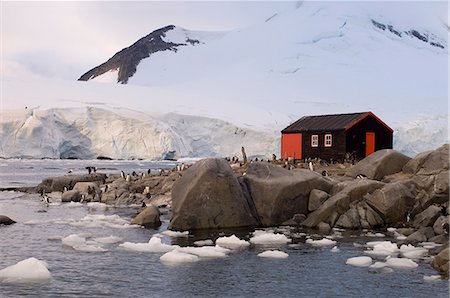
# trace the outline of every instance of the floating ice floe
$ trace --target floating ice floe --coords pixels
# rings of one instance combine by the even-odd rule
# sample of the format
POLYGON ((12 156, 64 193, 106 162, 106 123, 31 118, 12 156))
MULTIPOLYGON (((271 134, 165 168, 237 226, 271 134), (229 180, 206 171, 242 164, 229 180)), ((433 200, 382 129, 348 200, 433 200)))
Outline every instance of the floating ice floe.
POLYGON ((68 236, 61 239, 63 245, 74 247, 72 246, 83 245, 86 243, 86 238, 81 236, 77 234, 72 234, 68 236))
POLYGON ((308 244, 315 246, 328 246, 335 245, 337 243, 336 241, 325 238, 319 240, 307 239, 305 242, 308 244))
POLYGON ((442 279, 440 275, 432 275, 428 276, 425 276, 423 277, 424 281, 430 282, 437 281, 442 279))
POLYGON ((426 249, 433 249, 433 248, 442 246, 443 245, 438 243, 432 242, 423 242, 419 243, 419 245, 426 249))
POLYGON ((214 244, 213 240, 209 239, 204 239, 206 240, 199 240, 194 242, 193 244, 197 246, 210 246, 214 244))
POLYGON ((402 268, 409 269, 418 267, 418 264, 411 260, 407 258, 398 258, 394 257, 393 258, 389 258, 386 260, 386 264, 390 267, 393 268, 402 268))
POLYGON ((289 239, 283 234, 276 234, 272 232, 267 231, 256 231, 252 233, 254 236, 250 238, 250 243, 254 244, 265 245, 279 245, 289 243, 291 242, 291 239, 289 239))
POLYGON ((336 246, 335 246, 329 251, 334 252, 340 252, 340 249, 336 246))
POLYGON ((136 225, 132 225, 126 220, 117 215, 90 214, 89 214, 77 221, 72 222, 68 223, 73 226, 81 227, 94 228, 102 227, 121 228, 128 228, 141 227, 136 225))
POLYGON ((204 246, 202 247, 185 247, 177 248, 177 251, 198 256, 198 257, 207 258, 222 258, 226 257, 230 250, 219 246, 212 247, 204 246))
POLYGON ((380 268, 384 268, 388 266, 385 262, 375 262, 375 263, 369 266, 369 268, 380 269, 380 268))
POLYGON ((92 236, 88 233, 80 234, 72 234, 66 237, 62 238, 61 239, 63 245, 69 246, 73 248, 73 249, 77 251, 88 252, 104 252, 109 251, 95 244, 97 243, 91 241, 89 242, 86 241, 86 238, 92 236))
POLYGON ((251 244, 247 241, 239 239, 239 238, 234 234, 228 237, 224 236, 217 239, 215 244, 225 248, 232 249, 239 249, 248 247, 251 244))
POLYGON ((0 270, 0 282, 16 283, 39 282, 43 282, 51 280, 52 276, 48 269, 48 265, 44 262, 33 257, 25 260, 21 261, 16 264, 0 270))
POLYGON ((146 243, 140 243, 124 242, 118 246, 122 248, 130 251, 145 252, 159 253, 160 252, 168 252, 180 247, 177 245, 170 245, 162 243, 161 238, 154 236, 148 241, 150 242, 146 243))
POLYGON ((107 252, 108 250, 103 248, 99 246, 89 244, 85 244, 83 245, 78 245, 72 246, 74 250, 78 251, 87 252, 107 252))
POLYGON ((166 253, 159 258, 161 262, 166 264, 173 265, 185 263, 190 263, 195 262, 199 260, 198 256, 174 250, 166 253))
POLYGON ((381 238, 386 237, 385 234, 381 233, 375 233, 369 232, 365 234, 365 236, 370 237, 376 237, 381 238))
POLYGON ((257 256, 259 257, 272 258, 283 259, 288 258, 289 255, 287 253, 277 250, 269 250, 258 254, 257 256))
POLYGON ((372 263, 372 258, 367 256, 361 256, 357 257, 347 258, 346 264, 359 267, 367 267, 371 265, 372 263))
POLYGON ((399 250, 396 244, 389 241, 376 241, 374 242, 369 242, 368 241, 367 246, 372 247, 372 250, 365 250, 364 253, 365 253, 372 256, 377 256, 382 257, 396 255, 398 254, 399 250))
POLYGON ((188 231, 177 231, 167 230, 160 233, 166 236, 173 237, 188 237, 189 233, 188 231))
POLYGON ((107 244, 111 244, 116 243, 122 241, 122 238, 115 236, 111 236, 113 235, 106 237, 93 238, 95 239, 93 240, 99 243, 107 244))
POLYGON ((418 259, 424 257, 428 252, 427 248, 415 247, 414 246, 409 244, 407 245, 403 244, 400 248, 400 252, 403 257, 413 259, 418 259))

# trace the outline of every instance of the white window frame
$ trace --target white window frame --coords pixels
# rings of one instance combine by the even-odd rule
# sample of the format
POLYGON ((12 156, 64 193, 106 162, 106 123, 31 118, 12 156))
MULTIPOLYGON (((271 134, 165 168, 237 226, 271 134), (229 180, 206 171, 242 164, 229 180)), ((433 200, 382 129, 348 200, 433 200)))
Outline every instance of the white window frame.
POLYGON ((311 147, 318 147, 319 145, 319 136, 317 135, 311 135, 311 147))
POLYGON ((332 147, 332 134, 325 134, 324 139, 324 146, 327 147, 332 147))

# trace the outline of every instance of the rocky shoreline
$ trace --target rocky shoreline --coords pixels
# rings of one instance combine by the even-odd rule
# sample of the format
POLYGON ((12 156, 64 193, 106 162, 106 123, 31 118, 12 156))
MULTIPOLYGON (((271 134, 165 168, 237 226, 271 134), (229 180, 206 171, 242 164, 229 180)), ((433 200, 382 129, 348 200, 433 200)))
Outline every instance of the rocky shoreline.
MULTIPOLYGON (((303 229, 314 229, 326 234, 333 228, 356 230, 389 230, 398 245, 431 242, 441 245, 429 251, 434 257, 432 265, 448 278, 449 256, 448 239, 449 205, 449 144, 432 151, 421 153, 412 159, 394 150, 384 150, 378 151, 356 164, 311 164, 315 170, 309 169, 310 162, 254 161, 244 164, 223 159, 206 159, 198 161, 190 167, 179 167, 172 170, 156 174, 134 173, 128 176, 124 173, 110 176, 99 173, 84 175, 69 175, 44 179, 36 188, 25 189, 30 192, 49 193, 59 192, 62 202, 87 202, 94 201, 115 205, 140 205, 144 207, 133 222, 147 227, 160 226, 159 208, 171 206, 171 219, 169 228, 174 230, 229 229, 245 227, 268 227, 284 225, 294 226, 303 229)), ((51 194, 54 200, 58 195, 51 194)))

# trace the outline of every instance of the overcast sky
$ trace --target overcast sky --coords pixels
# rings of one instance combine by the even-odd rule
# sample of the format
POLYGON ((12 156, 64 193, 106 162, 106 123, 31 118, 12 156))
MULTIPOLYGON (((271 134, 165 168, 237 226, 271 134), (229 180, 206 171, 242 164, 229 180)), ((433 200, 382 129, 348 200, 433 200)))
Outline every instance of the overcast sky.
POLYGON ((84 2, 9 2, 1 1, 1 36, 2 72, 6 72, 16 63, 28 71, 47 77, 75 79, 88 70, 104 62, 115 53, 156 29, 171 24, 193 30, 224 31, 245 27, 264 20, 277 12, 295 7, 295 2, 289 1, 262 2, 250 1, 177 1, 97 2, 88 1, 84 2))

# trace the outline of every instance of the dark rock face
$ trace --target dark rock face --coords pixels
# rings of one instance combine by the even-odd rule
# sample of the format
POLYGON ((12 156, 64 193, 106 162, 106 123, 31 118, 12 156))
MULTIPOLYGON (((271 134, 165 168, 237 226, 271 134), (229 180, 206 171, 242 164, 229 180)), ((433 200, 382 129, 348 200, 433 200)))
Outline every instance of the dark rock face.
POLYGON ((403 168, 403 172, 412 174, 425 175, 431 175, 438 174, 443 171, 449 170, 449 144, 446 144, 433 151, 424 152, 419 154, 415 157, 406 163, 403 168))
POLYGON ((134 224, 143 226, 147 228, 158 227, 161 225, 160 217, 160 213, 158 208, 152 205, 150 205, 140 212, 131 222, 131 224, 134 224))
POLYGON ((370 179, 378 180, 382 180, 385 176, 394 174, 400 172, 404 166, 411 158, 396 151, 391 149, 384 149, 375 152, 362 160, 357 164, 348 170, 346 174, 348 176, 355 178, 359 175, 363 175, 370 179))
POLYGON ((8 217, 3 215, 0 215, 0 225, 10 225, 16 223, 15 221, 8 217))
POLYGON ((387 184, 382 188, 375 191, 366 201, 371 208, 380 214, 386 224, 393 224, 407 221, 408 212, 410 212, 414 204, 415 195, 411 190, 412 183, 408 181, 404 182, 399 182, 387 184))
POLYGON ((448 277, 449 273, 449 256, 450 252, 448 247, 444 249, 433 259, 432 266, 436 269, 441 272, 446 276, 448 277))
POLYGON ((308 215, 307 219, 302 224, 303 226, 311 228, 317 227, 320 222, 328 222, 332 227, 337 219, 349 209, 351 203, 362 200, 364 196, 371 193, 385 185, 384 183, 372 180, 364 180, 356 179, 356 180, 343 183, 343 186, 336 186, 341 190, 327 200, 316 210, 308 215))
POLYGON ((325 192, 329 192, 333 186, 332 182, 315 172, 308 170, 298 170, 290 171, 274 165, 266 163, 252 163, 248 168, 247 173, 243 179, 256 208, 257 214, 259 219, 264 226, 271 226, 281 224, 285 221, 291 218, 296 214, 308 214, 308 204, 310 193, 313 189, 321 190, 325 192))
POLYGON ((92 173, 93 174, 79 175, 69 175, 58 177, 54 177, 48 178, 42 181, 37 187, 37 192, 43 192, 41 191, 48 192, 59 191, 63 191, 65 186, 69 190, 74 187, 77 182, 103 182, 106 178, 106 174, 92 173))
POLYGON ((176 26, 170 25, 163 28, 156 30, 139 40, 129 47, 122 49, 106 62, 90 70, 79 78, 80 81, 87 81, 111 70, 119 70, 118 75, 118 83, 126 84, 131 76, 133 76, 136 71, 137 67, 141 60, 146 58, 154 53, 167 50, 176 52, 179 46, 185 46, 188 44, 193 45, 199 43, 199 41, 190 39, 186 40, 186 44, 179 44, 168 42, 166 42, 162 39, 168 31, 173 30, 176 26))
POLYGON ((240 185, 231 168, 225 160, 219 159, 205 159, 199 161, 186 171, 183 176, 176 181, 172 190, 172 216, 169 228, 175 230, 189 230, 215 228, 227 228, 240 227, 257 226, 260 224, 251 212, 251 202, 247 201, 244 195, 240 185))

